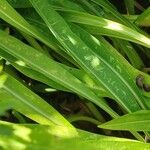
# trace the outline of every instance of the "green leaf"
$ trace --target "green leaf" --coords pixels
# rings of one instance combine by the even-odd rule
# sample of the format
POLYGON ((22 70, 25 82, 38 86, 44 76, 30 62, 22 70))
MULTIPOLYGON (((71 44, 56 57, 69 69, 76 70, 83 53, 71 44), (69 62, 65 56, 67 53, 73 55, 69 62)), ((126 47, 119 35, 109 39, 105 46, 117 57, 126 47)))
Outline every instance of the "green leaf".
MULTIPOLYGON (((68 0, 51 0, 50 2, 53 6, 54 7, 60 8, 64 9, 62 8, 66 8, 70 9, 71 8, 75 10, 84 11, 80 6, 73 2, 68 0)), ((7 0, 12 7, 13 5, 13 8, 27 8, 32 7, 31 3, 27 0, 22 0, 24 1, 20 0, 7 0)))
MULTIPOLYGON (((118 22, 134 29, 140 30, 138 28, 124 17, 123 18, 122 14, 121 14, 117 11, 117 7, 116 9, 115 6, 110 2, 108 1, 110 0, 90 0, 92 1, 103 8, 106 12, 109 12, 112 16, 113 18, 117 18, 115 20, 117 19, 117 23, 118 22)), ((129 0, 132 1, 134 0, 129 0)), ((110 18, 111 19, 111 15, 110 18)))
MULTIPOLYGON (((5 95, 5 96, 4 98, 2 93, 1 95, 0 100, 0 116, 5 114, 6 111, 12 108, 11 104, 8 99, 9 96, 7 95, 9 94, 5 95)), ((1 81, 0 80, 0 82, 1 82, 1 81)), ((1 93, 1 92, 0 91, 0 93, 1 93)))
POLYGON ((9 4, 13 6, 15 8, 25 8, 32 7, 31 3, 27 0, 7 0, 9 4))
POLYGON ((140 70, 144 65, 144 64, 141 58, 140 59, 140 55, 136 52, 136 50, 132 45, 130 42, 124 40, 116 39, 112 39, 112 40, 115 44, 115 48, 118 50, 123 51, 124 54, 128 57, 129 61, 133 67, 140 70))
POLYGON ((125 130, 142 131, 150 131, 150 125, 149 127, 150 121, 150 110, 143 110, 130 114, 125 115, 116 119, 114 119, 99 126, 101 128, 115 130, 125 130))
POLYGON ((5 150, 11 149, 12 150, 22 150, 26 149, 31 150, 47 150, 51 149, 56 150, 64 150, 68 149, 75 150, 97 150, 101 149, 106 150, 119 150, 123 148, 126 150, 132 150, 130 149, 139 150, 149 150, 150 146, 149 144, 144 143, 132 140, 125 139, 121 138, 110 137, 94 134, 87 132, 79 130, 80 137, 76 138, 65 139, 63 138, 59 138, 51 134, 52 128, 48 126, 30 124, 28 125, 22 125, 9 123, 1 121, 0 124, 0 147, 4 149, 5 150))
POLYGON ((134 11, 135 4, 135 0, 124 0, 124 2, 126 6, 128 14, 132 14, 130 15, 135 14, 135 9, 134 11))
POLYGON ((23 64, 23 62, 19 61, 18 60, 18 59, 6 52, 1 49, 0 50, 0 56, 1 56, 10 63, 11 63, 11 65, 15 67, 18 70, 27 76, 35 80, 39 81, 48 85, 54 88, 65 91, 68 91, 68 89, 67 89, 59 84, 58 84, 52 80, 44 76, 43 75, 43 74, 33 69, 29 66, 25 65, 26 66, 22 66, 23 64))
MULTIPOLYGON (((107 69, 104 69, 106 74, 111 74, 111 77, 109 76, 107 76, 105 83, 113 92, 112 91, 113 95, 116 91, 113 91, 114 87, 115 89, 115 82, 111 88, 111 86, 108 80, 108 84, 107 81, 107 80, 111 78, 112 76, 112 81, 114 78, 117 82, 117 87, 121 86, 120 87, 120 89, 125 90, 125 86, 123 89, 123 85, 119 84, 119 78, 123 83, 124 85, 128 86, 128 90, 131 92, 127 91, 127 88, 126 91, 127 92, 129 97, 129 92, 134 93, 135 96, 136 91, 132 89, 134 89, 134 84, 132 83, 127 79, 128 74, 129 70, 127 69, 125 71, 124 67, 127 66, 130 68, 132 67, 117 53, 115 49, 108 44, 103 38, 98 38, 101 40, 99 41, 93 37, 80 28, 72 25, 72 27, 71 29, 85 42, 86 42, 89 47, 97 54, 104 64, 106 64, 107 68, 109 68, 109 70, 107 73, 107 69), (100 50, 100 45, 97 44, 97 42, 102 42, 101 43, 101 48, 100 50), (123 72, 119 71, 117 68, 122 68, 123 72), (111 57, 115 57, 113 61, 111 61, 111 57), (124 64, 122 65, 118 62, 124 62, 124 64), (96 42, 95 42, 96 40, 98 41, 96 42), (129 82, 131 83, 129 84, 128 84, 129 82), (95 39, 95 41, 93 40, 95 39), (110 57, 108 56, 112 56, 110 57), (116 63, 115 61, 116 59, 116 63), (117 67, 116 66, 117 64, 117 67)), ((129 99, 131 100, 129 101, 123 100, 123 94, 119 101, 118 98, 116 101, 120 104, 124 106, 124 108, 127 107, 131 110, 133 110, 132 104, 133 105, 135 104, 135 102, 131 101, 132 98, 127 97, 124 99, 129 99)), ((102 73, 98 75, 101 76, 99 77, 103 78, 103 74, 102 73), (102 74, 102 76, 100 75, 102 74)), ((121 95, 121 91, 119 94, 121 95)), ((132 75, 132 74, 133 73, 129 74, 132 75)))
MULTIPOLYGON (((120 47, 128 57, 133 66, 138 69, 141 69, 144 65, 142 61, 138 55, 136 51, 131 44, 127 41, 122 40, 118 39, 115 40, 120 42, 117 42, 117 45, 121 46, 120 47)), ((40 16, 36 14, 36 13, 33 9, 30 9, 26 10, 27 11, 21 13, 28 22, 33 25, 34 24, 35 26, 39 26, 43 32, 49 33, 52 34, 49 31, 48 27, 46 25, 40 17, 40 16)), ((112 40, 114 40, 113 38, 112 40)))
MULTIPOLYGON (((96 52, 92 51, 92 49, 85 44, 79 37, 74 34, 65 21, 57 12, 53 10, 53 9, 47 0, 43 2, 40 0, 36 1, 32 0, 30 0, 36 10, 43 19, 49 28, 50 30, 56 38, 62 45, 65 49, 65 51, 69 54, 79 63, 81 67, 95 79, 99 82, 100 86, 102 84, 113 97, 118 100, 121 105, 129 112, 136 111, 140 109, 140 108, 136 101, 128 102, 133 104, 127 105, 129 106, 125 105, 127 98, 126 99, 125 96, 129 95, 124 92, 125 89, 124 89, 127 84, 124 86, 122 91, 120 91, 117 84, 115 89, 112 83, 111 85, 110 82, 113 82, 114 78, 112 78, 112 74, 109 71, 108 77, 106 75, 105 70, 107 72, 109 70, 113 71, 113 70, 105 60, 98 55, 100 51, 96 52), (79 50, 79 49, 79 48, 83 50, 79 50), (123 100, 124 97, 125 99, 123 100)), ((97 51, 98 49, 97 50, 98 46, 101 50, 104 49, 104 53, 106 56, 106 47, 102 44, 95 38, 90 35, 87 34, 88 39, 91 39, 92 42, 91 46, 97 51)), ((140 99, 130 88, 132 94, 136 97, 137 100, 140 104, 142 108, 146 108, 145 107, 143 103, 140 99)), ((116 118, 118 116, 115 114, 111 112, 113 111, 107 110, 107 111, 111 116, 116 118)), ((140 138, 138 134, 132 132, 136 137, 140 138)), ((109 57, 109 62, 110 60, 112 64, 112 60, 109 57)), ((90 44, 91 42, 89 41, 86 43, 90 44)))
POLYGON ((122 39, 129 41, 131 41, 142 45, 146 47, 150 48, 150 39, 144 35, 140 33, 133 29, 126 26, 113 21, 92 15, 85 13, 73 11, 69 11, 59 10, 63 12, 60 14, 68 21, 77 23, 83 25, 89 31, 93 34, 100 34, 105 35, 122 39))
POLYGON ((54 8, 55 8, 58 9, 56 8, 61 9, 66 9, 80 11, 86 11, 84 9, 74 2, 69 0, 52 0, 48 2, 50 2, 50 3, 53 7, 54 8))
POLYGON ((33 37, 39 40, 45 44, 49 47, 51 48, 61 55, 66 58, 68 58, 65 53, 62 52, 58 42, 57 41, 51 34, 48 34, 40 30, 40 28, 31 25, 18 13, 17 12, 14 8, 10 6, 8 2, 5 0, 1 0, 0 3, 0 18, 1 18, 13 26, 27 34, 28 34, 33 37))
MULTIPOLYGON (((35 80, 39 81, 48 85, 51 87, 52 87, 59 90, 71 92, 71 89, 68 89, 63 86, 60 84, 55 82, 49 78, 48 78, 38 71, 35 70, 29 66, 25 65, 26 66, 21 66, 19 62, 17 63, 16 63, 18 59, 8 53, 3 51, 4 50, 0 50, 0 55, 9 62, 18 70, 27 76, 35 80)), ((58 66, 61 66, 67 70, 77 78, 82 81, 85 85, 86 86, 91 89, 91 90, 97 94, 98 92, 98 96, 103 97, 109 97, 108 93, 101 87, 95 84, 93 80, 84 72, 81 70, 69 67, 59 63, 55 62, 58 66)), ((61 71, 58 70, 58 74, 61 74, 61 71)))
MULTIPOLYGON (((8 103, 8 106, 14 109, 28 117, 37 122, 41 124, 44 124, 49 125, 55 129, 52 134, 59 136, 64 136, 69 137, 78 135, 75 129, 68 121, 63 118, 63 116, 58 113, 52 106, 47 103, 41 98, 24 86, 18 81, 9 75, 5 73, 3 73, 0 77, 0 93, 1 97, 0 98, 0 102, 4 103, 6 106, 8 103), (63 131, 60 134, 59 130, 63 131)), ((1 105, 0 108, 2 107, 1 105)))
POLYGON ((78 79, 64 68, 56 63, 52 60, 43 54, 39 52, 33 48, 25 44, 11 36, 8 35, 2 31, 0 31, 0 42, 1 40, 0 46, 0 50, 2 50, 6 53, 8 53, 14 56, 18 59, 16 62, 16 63, 21 65, 19 66, 29 66, 35 70, 43 74, 43 76, 44 76, 57 83, 84 97, 93 102, 109 113, 113 116, 116 116, 116 114, 106 103, 102 101, 96 96, 94 92, 93 92, 87 87, 78 79), (59 74, 61 71, 61 77, 60 74, 59 74))
MULTIPOLYGON (((141 104, 142 106, 143 104, 142 103, 133 89, 128 87, 130 86, 125 79, 124 81, 122 76, 126 76, 127 79, 128 73, 126 75, 121 71, 119 71, 123 69, 117 69, 116 66, 117 65, 122 68, 123 66, 121 67, 118 62, 114 62, 114 66, 112 66, 112 62, 116 59, 113 58, 113 61, 112 60, 109 56, 114 57, 116 58, 118 57, 114 56, 114 52, 108 53, 110 54, 106 53, 107 49, 104 44, 100 42, 89 34, 85 34, 84 32, 81 33, 81 37, 80 38, 74 34, 64 20, 58 14, 58 13, 53 10, 47 1, 44 2, 46 3, 41 4, 42 2, 40 1, 36 2, 32 1, 35 7, 39 13, 44 19, 50 29, 58 40, 64 47, 68 53, 69 54, 76 59, 76 60, 82 67, 85 70, 91 75, 110 92, 113 97, 118 100, 121 105, 128 111, 135 111, 139 109, 140 109, 138 105, 133 97, 127 98, 126 96, 135 96, 141 104), (130 89, 130 92, 124 93, 124 91, 128 90, 130 89), (48 9, 46 9, 42 10, 44 4, 46 8, 48 9), (82 51, 78 50, 79 46, 82 51), (114 81, 117 81, 116 85, 115 85, 114 81), (130 95, 129 94, 132 91, 132 94, 130 95), (83 38, 85 39, 83 43, 83 38), (130 101, 125 100, 130 99, 130 101), (124 90, 119 90, 119 89, 123 89, 124 90), (120 81, 118 80, 120 77, 120 81), (110 79, 111 81, 107 80, 110 79), (124 100, 122 99, 125 98, 124 100), (128 107, 127 105, 128 102, 128 107)), ((132 80, 132 85, 135 87, 132 80)), ((128 82, 130 82, 129 79, 128 82)))
POLYGON ((86 12, 91 13, 89 14, 94 14, 98 16, 101 16, 101 12, 96 9, 95 8, 92 4, 91 6, 91 3, 88 1, 81 1, 83 0, 79 1, 80 0, 76 1, 81 4, 79 5, 83 7, 82 8, 86 10, 86 12))
POLYGON ((149 7, 140 15, 139 15, 135 21, 135 23, 139 24, 140 25, 149 27, 150 25, 150 7, 149 7))

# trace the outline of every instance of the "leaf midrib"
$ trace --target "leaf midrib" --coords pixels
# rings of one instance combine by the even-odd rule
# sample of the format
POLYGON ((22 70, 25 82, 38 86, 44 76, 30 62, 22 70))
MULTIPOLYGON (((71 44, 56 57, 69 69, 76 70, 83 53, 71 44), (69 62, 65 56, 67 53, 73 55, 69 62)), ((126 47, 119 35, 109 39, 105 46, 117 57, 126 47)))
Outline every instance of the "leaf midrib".
POLYGON ((49 120, 54 124, 61 126, 63 126, 53 121, 52 120, 47 113, 42 113, 44 112, 38 109, 38 108, 33 105, 32 105, 28 102, 26 102, 28 101, 23 99, 25 98, 23 98, 7 87, 8 86, 3 85, 3 88, 14 96, 21 100, 22 102, 26 104, 30 107, 33 108, 33 109, 41 114, 43 115, 41 116, 43 116, 49 120))
MULTIPOLYGON (((43 40, 43 36, 42 38, 36 34, 36 31, 34 32, 31 31, 35 29, 23 18, 21 19, 23 20, 25 24, 28 24, 26 25, 30 27, 28 28, 25 27, 27 26, 23 26, 17 21, 15 20, 17 19, 13 19, 8 15, 6 14, 8 13, 6 13, 0 9, 0 12, 8 18, 17 25, 21 27, 22 29, 26 31, 31 35, 35 37, 46 44, 47 45, 53 49, 57 49, 55 47, 50 44, 49 43, 49 42, 44 39, 43 40), (28 30, 31 28, 32 28, 32 30, 28 30)), ((16 27, 16 28, 20 29, 17 27, 16 27)), ((38 34, 40 34, 39 32, 38 34)))
MULTIPOLYGON (((140 101, 140 100, 136 93, 134 91, 129 85, 127 82, 126 84, 126 82, 120 75, 119 73, 119 76, 122 82, 125 83, 125 84, 129 89, 133 95, 137 100, 139 103, 140 101)), ((107 89, 112 93, 113 96, 114 94, 114 92, 111 92, 111 89, 106 87, 108 86, 101 80, 100 80, 98 76, 96 74, 96 77, 105 87, 107 89)), ((87 66, 83 63, 82 62, 82 61, 83 60, 79 59, 76 57, 78 60, 82 60, 80 62, 81 62, 84 67, 85 67, 89 70, 87 66)), ((94 53, 95 56, 96 52, 95 54, 91 49, 92 48, 90 48, 80 39, 88 48, 92 53, 94 53)), ((121 99, 115 94, 115 97, 123 104, 121 99)), ((109 65, 103 60, 104 63, 107 64, 107 65, 113 72, 113 68, 109 67, 111 66, 109 65)), ((44 14, 43 16, 42 14, 43 20, 47 20, 47 19, 44 14)), ((65 43, 65 45, 70 52, 72 53, 72 50, 71 52, 69 47, 68 49, 68 47, 65 43)), ((132 111, 130 110, 129 109, 129 108, 125 106, 126 109, 130 112, 132 111)), ((39 8, 37 7, 35 8, 39 9, 37 10, 43 14, 39 8)), ((54 31, 53 31, 55 34, 56 35, 59 37, 61 37, 54 31)), ((51 25, 48 20, 48 23, 51 27, 51 25)), ((116 71, 114 72, 117 74, 118 74, 116 71)), ((75 55, 77 54, 73 52, 75 55)), ((141 103, 139 104, 142 105, 144 107, 141 103)), ((52 28, 51 29, 52 31, 52 28)), ((94 75, 95 77, 95 74, 94 75)))
MULTIPOLYGON (((15 53, 15 55, 21 59, 22 60, 23 60, 32 66, 38 69, 38 70, 42 70, 40 71, 46 73, 44 75, 48 77, 48 79, 50 75, 56 82, 60 83, 60 82, 64 84, 66 88, 66 84, 68 86, 67 89, 69 87, 74 90, 78 93, 79 93, 88 99, 92 100, 92 101, 97 103, 97 101, 95 101, 95 99, 98 100, 97 96, 90 90, 87 90, 91 92, 90 95, 92 92, 92 96, 87 95, 85 92, 79 92, 82 91, 77 89, 79 88, 73 88, 75 87, 71 85, 73 84, 67 84, 70 82, 64 82, 64 80, 60 80, 60 78, 56 78, 54 75, 48 74, 50 73, 46 71, 37 65, 32 63, 33 62, 28 60, 30 59, 27 59, 22 56, 15 53)), ((9 49, 3 45, 4 48, 9 51, 9 49)), ((82 86, 82 83, 79 79, 79 82, 82 86)), ((105 111, 106 109, 107 108, 104 109, 105 111)), ((103 109, 104 107, 105 107, 104 105, 103 109)))
MULTIPOLYGON (((113 67, 110 67, 112 66, 103 59, 103 58, 98 55, 105 64, 113 71, 114 69, 114 71, 119 77, 122 81, 124 83, 126 83, 125 84, 129 89, 133 95, 134 95, 137 100, 138 98, 138 102, 140 102, 140 100, 138 96, 133 89, 134 88, 130 88, 132 87, 127 83, 129 82, 126 82, 127 81, 123 78, 122 77, 113 67)), ((36 19, 33 19, 26 17, 30 20, 36 22, 46 27, 47 27, 45 24, 35 20, 36 19)), ((95 52, 95 54, 96 54, 96 53, 95 52)), ((101 80, 101 82, 102 82, 102 81, 101 80)), ((141 103, 141 105, 142 105, 142 104, 141 103)))
POLYGON ((107 126, 107 122, 105 125, 100 125, 106 127, 104 126, 109 127, 113 126, 111 127, 115 126, 128 125, 132 124, 131 125, 137 124, 138 125, 140 123, 146 123, 144 122, 149 123, 150 123, 150 120, 144 119, 145 120, 137 121, 129 121, 131 122, 128 121, 120 123, 114 123, 111 125, 112 124, 108 125, 107 126))

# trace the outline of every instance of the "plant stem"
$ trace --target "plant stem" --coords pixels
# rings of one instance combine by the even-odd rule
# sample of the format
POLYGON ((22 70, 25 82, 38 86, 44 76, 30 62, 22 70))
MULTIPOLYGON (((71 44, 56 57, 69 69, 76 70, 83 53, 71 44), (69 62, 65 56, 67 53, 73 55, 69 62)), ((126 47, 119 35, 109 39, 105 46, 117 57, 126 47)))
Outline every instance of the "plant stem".
POLYGON ((103 123, 99 121, 90 117, 86 116, 73 115, 67 118, 69 122, 83 121, 86 121, 92 123, 96 125, 99 125, 103 123))
POLYGON ((101 114, 97 109, 96 107, 93 103, 89 102, 86 103, 86 104, 89 110, 91 111, 95 118, 101 122, 105 122, 105 119, 104 118, 101 114))

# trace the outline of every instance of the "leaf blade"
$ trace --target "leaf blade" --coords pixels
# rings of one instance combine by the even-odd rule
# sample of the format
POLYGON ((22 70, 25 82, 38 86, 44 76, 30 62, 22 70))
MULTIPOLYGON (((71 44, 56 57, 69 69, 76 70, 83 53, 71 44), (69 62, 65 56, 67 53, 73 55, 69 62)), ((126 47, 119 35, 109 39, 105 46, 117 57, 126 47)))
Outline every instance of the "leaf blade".
POLYGON ((87 87, 78 79, 67 70, 50 59, 46 56, 29 46, 28 46, 20 41, 11 36, 8 35, 2 31, 0 31, 0 42, 1 40, 0 47, 1 48, 0 50, 2 50, 14 56, 18 59, 19 63, 21 61, 23 65, 28 65, 34 69, 34 70, 38 71, 48 78, 49 78, 59 84, 60 84, 65 87, 71 89, 71 91, 72 91, 88 99, 95 103, 106 111, 114 116, 117 115, 107 104, 99 99, 94 92, 93 92, 87 87), (61 76, 57 73, 60 72, 61 72, 61 76), (34 57, 34 59, 31 58, 34 57))
POLYGON ((15 109, 35 121, 41 124, 46 124, 59 129, 60 128, 62 127, 62 129, 66 130, 66 133, 63 133, 59 135, 62 136, 71 136, 76 136, 77 134, 76 130, 71 125, 68 121, 63 118, 52 106, 48 104, 42 99, 32 92, 27 88, 21 84, 15 79, 9 75, 5 73, 4 73, 0 76, 0 80, 2 84, 0 88, 1 97, 0 100, 7 103, 9 102, 9 106, 11 106, 11 108, 15 109))
POLYGON ((90 149, 97 150, 101 149, 106 150, 110 149, 113 150, 120 150, 122 147, 127 150, 133 149, 136 150, 149 150, 150 146, 149 144, 127 139, 111 137, 104 136, 96 134, 94 134, 80 130, 79 131, 80 137, 76 138, 67 139, 61 138, 56 137, 51 134, 51 131, 54 129, 47 126, 37 125, 32 124, 28 125, 22 125, 9 123, 1 121, 0 124, 0 146, 5 149, 20 150, 24 150, 22 149, 26 148, 34 150, 41 150, 39 149, 47 150, 51 149, 56 150, 60 149, 63 150, 69 149, 76 150, 80 150, 82 146, 82 150, 92 150, 90 149), (22 135, 22 130, 24 130, 24 135, 22 135), (6 133, 8 134, 3 134, 6 133))
POLYGON ((142 131, 150 131, 150 125, 149 127, 150 121, 150 111, 148 110, 141 110, 143 111, 139 111, 134 113, 128 114, 118 118, 119 119, 115 119, 105 123, 99 126, 101 128, 109 129, 114 130, 125 130, 142 131))

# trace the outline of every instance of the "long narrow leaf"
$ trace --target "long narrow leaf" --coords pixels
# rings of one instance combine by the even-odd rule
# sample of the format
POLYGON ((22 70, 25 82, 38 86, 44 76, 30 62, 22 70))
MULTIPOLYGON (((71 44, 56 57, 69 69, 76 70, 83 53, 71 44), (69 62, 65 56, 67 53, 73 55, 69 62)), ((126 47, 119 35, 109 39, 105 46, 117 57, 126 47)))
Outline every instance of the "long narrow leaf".
MULTIPOLYGON (((9 62, 18 70, 27 76, 35 80, 39 81, 48 85, 58 90, 66 91, 71 92, 71 89, 68 89, 63 86, 62 85, 55 82, 49 78, 48 78, 38 71, 35 70, 29 66, 26 65, 24 66, 21 65, 22 62, 21 61, 19 62, 17 58, 14 57, 8 53, 7 53, 2 50, 0 50, 0 55, 9 62)), ((93 91, 96 93, 98 93, 99 96, 104 97, 109 97, 108 93, 101 87, 95 84, 93 80, 84 72, 78 69, 72 68, 56 62, 56 64, 61 66, 66 69, 72 74, 84 83, 85 83, 85 86, 89 87, 93 91)), ((61 71, 58 70, 58 74, 61 74, 61 71)))
MULTIPOLYGON (((138 97, 136 92, 136 95, 133 90, 129 87, 128 83, 124 80, 120 74, 122 69, 115 69, 116 65, 116 62, 114 67, 111 66, 112 60, 107 58, 108 57, 105 46, 94 38, 89 35, 84 33, 84 37, 86 41, 87 38, 86 44, 91 43, 91 47, 86 45, 81 39, 74 34, 66 23, 59 14, 52 9, 48 1, 45 1, 45 3, 43 3, 39 0, 35 2, 36 1, 32 0, 31 1, 36 9, 43 18, 44 20, 47 24, 51 31, 62 45, 63 45, 67 52, 78 61, 83 68, 84 69, 89 73, 93 75, 93 77, 105 87, 114 97, 116 99, 124 106, 127 111, 135 111, 140 109, 135 99, 139 102, 140 102, 140 97, 139 99, 140 93, 138 97), (131 103, 130 103, 127 108, 127 105, 123 105, 123 102, 127 101, 127 99, 129 99, 131 103), (129 95, 130 92, 125 93, 124 91, 130 89, 133 93, 129 95), (117 80, 117 82, 113 79, 117 78, 114 76, 118 76, 121 80, 117 80), (48 9, 43 9, 43 6, 45 6, 48 9), (85 37, 86 34, 86 39, 85 37), (92 50, 93 47, 93 52, 92 50), (126 97, 129 96, 128 98, 126 97), (125 100, 120 100, 123 99, 125 100)), ((143 105, 142 103, 139 104, 143 105)))
POLYGON ((135 21, 135 23, 145 26, 150 26, 150 7, 148 8, 140 15, 139 15, 135 21))
POLYGON ((101 128, 115 130, 125 130, 142 131, 150 131, 150 111, 148 110, 141 110, 143 111, 139 111, 131 114, 128 114, 118 118, 105 123, 99 126, 101 128))
POLYGON ((108 35, 114 37, 123 39, 137 43, 149 48, 150 48, 150 39, 142 34, 133 29, 123 25, 116 22, 105 19, 101 17, 94 16, 86 13, 77 12, 73 11, 64 11, 61 13, 66 20, 80 24, 82 24, 86 27, 87 26, 90 32, 90 28, 92 28, 91 32, 95 34, 99 34, 108 35))
POLYGON ((117 115, 106 103, 102 101, 88 88, 78 79, 70 73, 64 68, 59 65, 49 58, 31 47, 24 44, 20 41, 11 36, 8 35, 2 31, 0 31, 0 42, 1 40, 0 47, 1 48, 0 50, 2 50, 16 57, 18 60, 16 63, 21 61, 21 64, 22 66, 27 65, 34 69, 34 70, 38 71, 48 78, 49 78, 59 84, 60 84, 65 87, 86 98, 90 100, 99 106, 113 116, 115 116, 117 115), (61 76, 57 73, 61 72, 61 76))
MULTIPOLYGON (((51 126, 56 129, 56 131, 60 130, 61 129, 65 131, 61 133, 60 134, 60 136, 76 136, 77 134, 76 130, 61 116, 53 107, 48 104, 42 99, 32 92, 27 88, 20 83, 15 79, 9 75, 5 73, 3 73, 0 77, 0 95, 1 93, 0 102, 1 100, 4 104, 6 100, 6 104, 9 103, 9 105, 8 106, 20 112, 33 120, 41 124, 46 124, 51 126)), ((59 135, 59 133, 58 133, 54 131, 53 134, 57 134, 59 135)))
POLYGON ((17 14, 17 11, 10 5, 9 4, 6 0, 1 0, 0 3, 0 18, 1 18, 12 25, 13 26, 22 31, 32 36, 41 41, 49 47, 56 51, 57 52, 61 55, 66 58, 68 58, 68 56, 66 56, 66 54, 62 52, 58 42, 57 41, 52 35, 51 37, 51 34, 44 33, 39 29, 41 28, 38 28, 29 24, 18 12, 17 14))
POLYGON ((64 150, 68 149, 75 150, 80 150, 82 147, 82 150, 97 150, 101 149, 106 150, 119 150, 123 148, 126 150, 132 150, 130 149, 139 150, 148 150, 150 149, 150 145, 148 144, 132 140, 125 139, 121 138, 109 137, 90 133, 86 132, 80 131, 79 132, 81 136, 78 138, 73 138, 69 139, 59 138, 52 135, 51 132, 54 129, 47 126, 37 125, 29 124, 31 125, 24 125, 14 124, 0 121, 0 147, 1 147, 5 150, 11 149, 12 150, 22 150, 26 149, 31 150, 47 150, 51 149, 56 150, 64 150), (24 134, 22 134, 22 131, 24 131, 24 134), (8 133, 6 134, 3 133, 8 133))
POLYGON ((114 5, 112 5, 112 3, 107 0, 90 0, 92 1, 103 8, 104 8, 104 10, 112 14, 112 16, 116 18, 118 22, 119 22, 127 26, 132 28, 137 29, 137 27, 129 21, 118 12, 114 5))
POLYGON ((32 7, 31 3, 27 0, 22 0, 24 1, 20 0, 7 0, 9 3, 10 4, 15 8, 25 8, 32 7))

